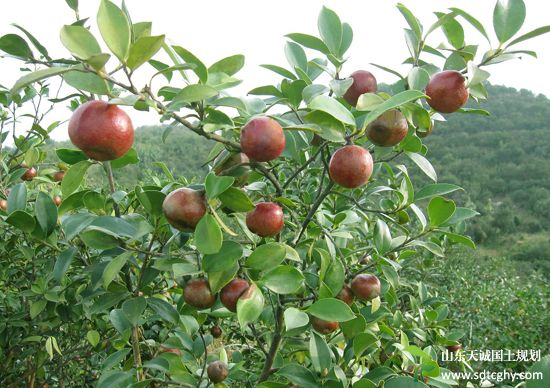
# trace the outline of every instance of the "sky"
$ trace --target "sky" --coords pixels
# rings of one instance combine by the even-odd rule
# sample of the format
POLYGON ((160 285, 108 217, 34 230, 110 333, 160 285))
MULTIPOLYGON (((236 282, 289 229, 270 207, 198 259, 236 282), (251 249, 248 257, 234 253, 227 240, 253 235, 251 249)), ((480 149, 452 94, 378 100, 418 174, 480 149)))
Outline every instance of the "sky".
MULTIPOLYGON (((323 4, 332 9, 353 28, 354 38, 342 75, 361 69, 372 70, 379 82, 393 82, 396 78, 368 65, 375 62, 406 73, 407 68, 399 64, 408 56, 403 34, 406 23, 396 7, 397 2, 385 0, 300 0, 255 1, 245 0, 220 1, 208 0, 195 1, 157 0, 152 1, 126 0, 133 22, 153 21, 153 35, 165 34, 171 43, 181 45, 199 57, 207 66, 224 57, 235 54, 245 54, 246 65, 237 76, 245 81, 231 92, 235 95, 243 95, 253 87, 280 82, 280 77, 258 66, 267 63, 288 67, 284 54, 285 34, 296 32, 317 35, 317 16, 323 4)), ((69 56, 59 40, 59 31, 63 24, 74 22, 74 14, 63 0, 9 0, 9 7, 4 7, 0 13, 0 35, 18 32, 10 23, 17 23, 25 27, 39 39, 54 57, 69 56)), ((510 61, 486 68, 491 74, 491 83, 527 89, 550 96, 550 33, 517 46, 518 48, 538 51, 538 59, 527 56, 520 60, 510 61)), ((436 18, 433 11, 444 11, 450 7, 460 7, 482 21, 492 40, 496 41, 492 26, 493 0, 401 0, 427 28, 436 18)), ((550 1, 526 0, 527 16, 521 34, 538 27, 550 24, 550 1)), ((10 87, 19 76, 20 62, 10 59, 0 59, 0 84, 10 87)), ((95 22, 99 0, 80 0, 80 17, 90 17, 93 30, 99 38, 95 22)), ((480 53, 488 49, 487 43, 477 31, 462 23, 466 31, 466 43, 480 44, 480 53)), ((147 114, 132 111, 135 126, 157 124, 159 119, 152 113, 147 114)), ((52 113, 50 120, 67 120, 70 112, 61 106, 52 113)), ((442 33, 434 33, 429 40, 429 45, 436 46, 444 40, 442 33)), ((65 124, 53 133, 53 137, 59 139, 67 138, 65 124)), ((138 83, 146 81, 147 68, 136 74, 138 83)), ((314 58, 315 52, 308 51, 308 58, 314 58)))

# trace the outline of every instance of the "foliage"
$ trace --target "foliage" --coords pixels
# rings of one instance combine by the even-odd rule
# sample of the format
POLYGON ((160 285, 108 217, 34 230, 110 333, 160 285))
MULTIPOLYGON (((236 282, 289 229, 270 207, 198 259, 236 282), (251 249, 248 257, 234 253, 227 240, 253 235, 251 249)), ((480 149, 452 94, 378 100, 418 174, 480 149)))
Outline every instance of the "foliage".
POLYGON ((488 74, 482 67, 521 55, 510 46, 547 32, 547 26, 516 38, 526 16, 522 0, 496 3, 494 25, 499 41, 498 48, 476 56, 477 46, 465 44, 459 19, 473 25, 486 39, 486 31, 474 17, 459 9, 437 14, 435 22, 425 29, 406 7, 398 5, 410 28, 404 32, 413 70, 391 87, 391 93, 363 94, 356 109, 341 98, 351 83, 340 77, 354 32, 332 11, 323 7, 318 20, 320 38, 304 34, 289 34, 285 52, 291 69, 273 65, 263 65, 283 77, 279 84, 256 87, 247 98, 232 97, 226 90, 241 82, 235 76, 245 63, 242 54, 224 58, 209 67, 182 46, 170 45, 163 35, 151 36, 151 22, 133 23, 127 7, 101 0, 96 21, 102 45, 89 29, 89 18, 79 19, 78 1, 67 1, 79 20, 61 29, 60 39, 72 58, 51 59, 45 46, 24 29, 25 39, 13 33, 0 38, 0 50, 25 62, 24 75, 9 89, 0 90, 2 146, 11 132, 14 148, 2 149, 0 191, 7 202, 1 218, 6 237, 0 244, 3 289, 1 306, 2 384, 8 386, 47 384, 83 386, 93 383, 100 387, 143 386, 165 383, 193 386, 208 386, 206 368, 218 359, 230 367, 226 385, 276 387, 291 383, 309 387, 373 386, 386 379, 386 386, 423 385, 411 376, 420 369, 438 387, 453 383, 441 380, 437 355, 444 347, 456 343, 456 335, 449 332, 448 305, 423 283, 404 276, 403 269, 420 254, 439 259, 454 244, 474 245, 464 234, 466 220, 478 214, 445 197, 458 187, 441 183, 418 185, 402 161, 405 156, 435 182, 438 176, 427 157, 429 151, 417 133, 425 132, 439 115, 427 109, 422 88, 439 67, 424 60, 428 53, 440 57, 445 69, 464 71, 473 99, 484 99, 488 74), (286 147, 281 157, 268 163, 246 162, 253 171, 245 188, 234 187, 235 179, 210 172, 203 182, 193 182, 157 163, 162 172, 151 170, 147 183, 124 189, 116 185, 112 170, 124 171, 144 156, 132 149, 119 159, 99 164, 78 150, 56 149, 55 154, 67 170, 60 185, 52 179, 56 168, 46 163, 49 133, 61 123, 48 123, 48 113, 57 103, 69 104, 71 109, 99 96, 113 104, 158 112, 162 123, 181 126, 210 141, 209 166, 219 167, 219 154, 240 151, 239 130, 255 115, 269 115, 285 128, 286 147), (329 157, 346 142, 366 147, 375 155, 374 171, 368 185, 351 190, 335 186, 328 173, 329 157), (163 214, 163 202, 169 192, 192 183, 192 189, 205 191, 207 209, 193 232, 174 230, 163 214), (251 286, 238 298, 236 316, 218 302, 206 309, 195 309, 184 287, 194 278, 205 278, 214 294, 237 276, 247 279, 251 286), (392 148, 374 147, 364 135, 367 125, 384 112, 398 107, 408 120, 409 132, 404 140, 392 148), (251 203, 274 201, 284 208, 285 229, 274 237, 258 238, 246 227, 245 214, 251 203), (346 304, 336 296, 355 275, 370 271, 381 281, 381 296, 346 304), (327 336, 312 329, 309 320, 331 320, 340 329, 327 336), (442 27, 451 50, 427 45, 432 32, 442 27), (84 178, 102 168, 108 185, 99 185, 84 178), (216 341, 206 330, 217 324, 223 328, 223 338, 216 341), (146 85, 136 85, 135 71, 151 75, 146 85), (31 180, 24 175, 29 166, 39 166, 39 176, 31 180), (61 194, 64 201, 57 207, 52 197, 61 194), (33 120, 29 127, 23 127, 25 118, 33 120))

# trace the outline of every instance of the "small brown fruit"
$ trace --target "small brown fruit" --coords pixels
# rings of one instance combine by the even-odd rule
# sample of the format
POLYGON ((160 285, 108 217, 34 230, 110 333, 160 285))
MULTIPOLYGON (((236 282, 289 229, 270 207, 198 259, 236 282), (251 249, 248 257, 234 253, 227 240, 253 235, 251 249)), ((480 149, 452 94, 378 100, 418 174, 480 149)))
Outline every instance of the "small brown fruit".
POLYGON ((33 167, 29 167, 22 176, 21 179, 25 181, 32 181, 37 175, 37 170, 33 167))
POLYGON ((466 86, 465 78, 460 72, 452 70, 447 70, 435 74, 430 80, 425 90, 426 94, 429 98, 427 100, 428 104, 435 110, 442 113, 451 113, 456 111, 467 103, 469 96, 469 92, 466 86))
POLYGON ((351 288, 355 296, 361 299, 366 300, 371 300, 379 296, 381 289, 381 285, 379 279, 375 275, 363 274, 359 274, 353 279, 351 284, 351 288))
POLYGON ((348 285, 344 285, 343 287, 336 297, 336 298, 341 300, 347 304, 349 305, 353 304, 353 294, 351 289, 348 285))
POLYGON ((187 188, 181 188, 171 192, 165 198, 162 206, 164 214, 168 222, 175 228, 182 231, 192 231, 206 212, 206 201, 203 193, 198 191, 187 188))
POLYGON ((461 348, 461 344, 453 344, 455 345, 451 345, 447 346, 447 350, 452 353, 458 352, 461 348))
POLYGON ((246 223, 251 232, 263 237, 275 236, 284 228, 284 216, 282 208, 278 204, 271 202, 263 202, 257 204, 254 210, 248 213, 246 217, 246 223))
POLYGON ((62 200, 60 196, 56 196, 53 198, 53 202, 54 202, 56 206, 60 206, 62 202, 62 200))
POLYGON ((354 80, 352 84, 343 96, 343 97, 351 106, 356 106, 358 99, 362 94, 367 93, 375 93, 377 90, 377 83, 376 79, 373 74, 368 71, 363 70, 359 70, 354 72, 349 76, 354 80))
POLYGON ((0 210, 6 211, 7 209, 7 200, 3 199, 1 199, 0 202, 0 210))
POLYGON ((276 159, 284 150, 286 141, 283 130, 278 122, 271 118, 263 116, 264 117, 256 117, 252 119, 242 128, 241 132, 240 143, 242 151, 252 160, 260 162, 270 161, 276 159))
POLYGON ((394 146, 403 140, 407 136, 408 130, 408 124, 406 119, 400 111, 395 108, 384 113, 367 126, 366 133, 367 137, 373 144, 384 147, 390 147, 394 146))
POLYGON ((225 380, 229 373, 228 366, 223 362, 218 360, 213 362, 208 365, 207 370, 207 374, 211 382, 215 384, 219 383, 225 380))
POLYGON ((198 309, 206 309, 211 307, 215 302, 215 295, 213 295, 207 280, 202 278, 200 279, 193 279, 188 281, 184 289, 184 299, 186 303, 198 309))
POLYGON ((52 177, 55 182, 61 182, 63 180, 65 173, 65 171, 61 170, 56 172, 55 172, 52 177))
POLYGON ((338 329, 339 328, 339 324, 338 322, 334 322, 326 321, 316 317, 312 317, 311 319, 311 323, 314 329, 318 332, 322 334, 328 334, 338 329))
POLYGON ((231 280, 227 285, 223 287, 220 293, 220 300, 227 309, 232 312, 237 312, 237 304, 238 300, 249 287, 249 283, 245 280, 240 278, 236 278, 231 280))
POLYGON ((335 152, 332 156, 329 165, 329 173, 332 180, 339 185, 346 188, 356 188, 368 182, 373 170, 373 160, 369 151, 359 146, 353 145, 346 145, 335 152))
POLYGON ((222 334, 222 329, 218 326, 213 326, 210 331, 212 336, 215 338, 219 338, 222 334))

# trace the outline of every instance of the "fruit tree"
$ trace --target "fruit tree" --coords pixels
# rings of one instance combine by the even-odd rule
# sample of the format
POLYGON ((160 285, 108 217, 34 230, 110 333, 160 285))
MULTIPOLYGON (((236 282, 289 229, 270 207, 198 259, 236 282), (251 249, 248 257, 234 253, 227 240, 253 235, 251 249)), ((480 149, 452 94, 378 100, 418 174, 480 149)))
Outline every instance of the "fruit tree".
POLYGON ((477 214, 447 198, 459 186, 438 182, 422 138, 434 132, 446 114, 489 114, 464 104, 486 98, 487 67, 533 52, 521 50, 521 42, 549 31, 549 26, 520 34, 526 11, 522 0, 497 1, 494 13, 495 41, 476 17, 456 7, 435 15, 431 24, 423 24, 403 4, 396 7, 405 19, 404 63, 410 68, 405 74, 379 64, 364 63, 364 69, 346 68, 346 53, 353 40, 352 27, 324 6, 318 16, 318 35, 288 33, 285 51, 289 66, 261 65, 281 77, 277 85, 260 85, 241 98, 227 91, 241 82, 236 75, 244 64, 244 55, 230 56, 208 65, 183 47, 168 42, 163 35, 153 35, 151 22, 132 20, 126 4, 100 0, 96 18, 80 15, 77 0, 67 0, 77 19, 59 30, 67 54, 55 57, 28 29, 14 24, 14 32, 0 38, 2 54, 20 60, 22 76, 9 88, 0 88, 0 224, 3 230, 0 245, 0 345, 0 385, 5 386, 193 387, 226 386, 376 387, 384 381, 387 388, 454 384, 440 376, 444 370, 467 368, 465 363, 442 363, 437 356, 447 348, 460 353, 460 333, 447 330, 453 314, 434 289, 400 275, 402 268, 421 268, 426 260, 438 260, 453 244, 475 245, 465 234, 466 221, 477 214), (212 141, 210 155, 196 155, 210 165, 209 173, 199 182, 157 163, 158 174, 132 187, 121 187, 114 178, 140 159, 133 146, 136 110, 156 113, 166 128, 162 141, 169 141, 171 131, 189 131, 212 141), (64 124, 74 148, 52 149, 48 141, 51 131, 64 124), (104 185, 90 185, 85 178, 94 168, 103 172, 104 185), (478 44, 465 41, 464 25, 475 40, 486 40, 492 48, 482 53, 478 44), (54 106, 66 113, 66 124, 49 121, 54 106), (382 71, 396 77, 391 86, 376 82, 382 71))

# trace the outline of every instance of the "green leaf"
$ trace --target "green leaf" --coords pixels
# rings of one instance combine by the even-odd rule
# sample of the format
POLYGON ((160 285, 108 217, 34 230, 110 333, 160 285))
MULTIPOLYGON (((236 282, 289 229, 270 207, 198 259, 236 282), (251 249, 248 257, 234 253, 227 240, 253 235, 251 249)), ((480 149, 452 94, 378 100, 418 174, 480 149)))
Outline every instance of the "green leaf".
POLYGON ((285 258, 286 254, 286 249, 284 245, 280 243, 269 243, 257 247, 247 259, 246 262, 246 266, 252 269, 254 269, 266 271, 270 269, 274 268, 280 264, 285 258))
POLYGON ((490 39, 483 26, 478 20, 468 13, 462 10, 463 9, 455 8, 452 7, 448 9, 460 16, 461 16, 467 21, 483 35, 490 44, 490 39))
POLYGON ((67 67, 52 67, 50 68, 42 69, 28 74, 18 79, 10 91, 12 94, 16 94, 22 89, 27 86, 31 84, 51 77, 56 75, 60 75, 67 72, 73 68, 67 67))
POLYGON ((465 220, 476 216, 480 214, 474 210, 466 208, 461 207, 457 207, 453 216, 442 225, 443 226, 448 226, 456 224, 465 220))
POLYGON ((353 312, 349 306, 341 300, 333 298, 325 298, 317 301, 310 306, 307 310, 308 313, 318 318, 328 321, 344 322, 356 318, 353 312))
POLYGON ((165 38, 164 34, 159 36, 144 36, 139 38, 131 45, 128 56, 127 64, 130 69, 134 70, 141 66, 153 57, 160 49, 164 43, 165 38))
POLYGON ((302 388, 317 388, 321 385, 319 385, 315 376, 312 371, 303 366, 298 364, 293 363, 285 365, 276 372, 276 374, 284 377, 293 383, 297 385, 302 388))
POLYGON ((88 169, 93 163, 87 160, 76 163, 70 167, 66 173, 61 183, 61 189, 64 197, 67 197, 75 191, 79 186, 83 180, 85 174, 88 169))
MULTIPOLYGON (((146 361, 143 365, 144 368, 153 369, 159 370, 159 371, 167 373, 169 372, 170 364, 166 359, 159 356, 150 360, 146 361)), ((133 388, 139 388, 143 387, 144 388, 150 386, 151 381, 147 382, 148 381, 144 381, 141 383, 146 383, 146 385, 137 386, 135 385, 130 386, 133 388)))
POLYGON ((376 336, 368 332, 358 333, 354 338, 353 343, 353 350, 356 358, 362 357, 362 355, 367 349, 369 347, 376 343, 378 339, 376 336))
POLYGON ((378 118, 382 114, 390 109, 394 109, 408 102, 414 101, 425 96, 422 92, 415 90, 407 90, 393 96, 384 102, 379 105, 373 110, 363 117, 361 125, 362 128, 366 128, 370 123, 378 118))
POLYGON ((490 77, 490 73, 486 71, 479 68, 473 61, 469 61, 467 64, 468 74, 468 86, 472 86, 480 84, 484 81, 488 79, 490 77))
POLYGON ((25 183, 20 183, 11 188, 11 189, 7 199, 7 213, 9 214, 15 211, 20 210, 25 210, 26 206, 27 196, 27 191, 25 183))
POLYGON ((71 263, 77 252, 77 247, 70 247, 61 252, 58 256, 55 263, 53 270, 53 278, 59 282, 60 282, 66 272, 69 268, 71 263))
POLYGON ((407 376, 398 376, 387 380, 384 386, 386 388, 427 388, 428 386, 421 382, 416 378, 411 377, 407 376))
POLYGON ((453 12, 449 12, 451 13, 444 14, 440 14, 440 16, 438 16, 438 20, 433 24, 430 27, 426 33, 424 37, 424 40, 426 40, 427 36, 432 32, 449 22, 449 21, 454 19, 457 15, 457 13, 453 12))
POLYGON ((415 194, 415 202, 423 199, 430 198, 435 196, 448 194, 458 190, 462 190, 461 187, 453 184, 443 183, 439 183, 435 184, 430 184, 425 186, 421 189, 415 194))
POLYGON ((0 37, 0 50, 1 50, 13 56, 26 59, 34 57, 32 51, 26 41, 18 35, 14 34, 8 34, 0 37))
POLYGON ((430 80, 430 76, 426 70, 422 68, 418 67, 413 67, 413 68, 408 75, 408 84, 411 89, 420 90, 424 90, 430 80))
POLYGON ((29 32, 24 28, 15 23, 11 25, 22 31, 35 47, 46 59, 50 60, 51 58, 49 57, 47 49, 29 32))
POLYGON ((543 377, 540 379, 531 379, 526 381, 526 388, 546 388, 550 382, 550 356, 543 356, 539 361, 535 363, 529 368, 529 372, 535 377, 535 373, 539 374, 543 377))
POLYGON ((97 24, 103 39, 111 51, 121 62, 125 62, 129 52, 131 40, 131 26, 125 13, 113 3, 108 0, 102 0, 97 15, 97 24))
POLYGON ((101 54, 101 49, 96 39, 89 30, 81 26, 71 25, 65 25, 60 32, 60 40, 65 47, 74 57, 85 60, 95 55, 101 54))
POLYGON ((473 249, 477 248, 476 247, 475 244, 469 237, 449 232, 444 232, 444 233, 450 241, 464 245, 473 249))
POLYGON ((438 245, 430 241, 425 241, 417 240, 410 243, 409 246, 417 246, 422 247, 426 249, 435 255, 440 257, 444 257, 444 253, 441 247, 438 245))
POLYGON ((93 73, 81 71, 71 71, 66 73, 63 77, 66 83, 74 88, 89 92, 95 94, 102 95, 106 95, 110 94, 110 88, 108 83, 104 79, 93 73))
POLYGON ((294 307, 290 307, 285 310, 284 315, 284 320, 287 333, 288 332, 294 329, 305 327, 309 322, 309 316, 305 313, 294 307))
POLYGON ((262 293, 255 283, 251 283, 250 287, 241 295, 237 302, 237 314, 238 320, 242 328, 251 323, 255 322, 259 317, 263 310, 264 304, 264 298, 262 293))
POLYGON ((206 85, 198 84, 190 85, 183 88, 173 99, 172 103, 188 103, 201 101, 208 98, 216 96, 219 92, 214 88, 210 86, 206 85))
POLYGON ((330 54, 330 51, 324 42, 318 38, 314 36, 309 35, 300 33, 292 33, 285 36, 289 38, 295 42, 303 46, 320 52, 324 54, 330 54))
POLYGON ((113 309, 109 314, 109 318, 113 326, 118 332, 122 334, 123 333, 127 330, 131 328, 131 324, 130 323, 124 314, 125 313, 121 310, 123 309, 113 309))
POLYGON ((261 279, 261 280, 265 286, 274 292, 280 294, 291 294, 296 292, 302 287, 304 280, 304 276, 300 270, 290 265, 281 265, 264 274, 261 279))
POLYGON ((214 293, 216 293, 233 279, 234 279, 236 275, 240 268, 238 262, 234 262, 232 267, 231 267, 219 272, 208 272, 208 279, 211 290, 214 293))
POLYGON ((321 111, 327 113, 337 119, 343 123, 351 126, 355 126, 355 119, 349 110, 343 105, 335 99, 325 95, 317 95, 313 100, 309 102, 308 109, 321 111))
POLYGON ((50 235, 54 230, 57 223, 57 207, 53 201, 52 198, 43 192, 39 192, 36 199, 35 208, 35 214, 39 224, 42 229, 45 233, 46 237, 50 235))
POLYGON ((145 191, 140 191, 136 193, 138 199, 146 211, 153 216, 156 217, 160 216, 162 213, 162 205, 166 195, 160 191, 154 190, 147 190, 145 191))
POLYGON ((100 337, 100 333, 95 330, 89 330, 86 335, 86 338, 93 348, 94 347, 99 343, 100 337))
POLYGON ((198 250, 203 254, 216 254, 221 248, 223 240, 223 236, 219 226, 214 217, 210 214, 206 214, 201 219, 197 225, 195 231, 195 243, 198 250))
POLYGON ((423 172, 431 179, 436 182, 437 180, 437 175, 433 167, 429 161, 425 157, 420 154, 416 153, 406 152, 405 153, 423 172))
POLYGON ((386 223, 381 219, 377 219, 374 231, 374 244, 377 249, 379 253, 383 254, 387 252, 391 247, 392 238, 390 232, 390 230, 386 223))
POLYGON ((332 53, 333 54, 338 55, 342 41, 343 30, 341 21, 335 12, 323 6, 318 18, 318 30, 323 41, 332 53))
POLYGON ((111 160, 111 165, 113 169, 118 169, 126 166, 132 164, 138 164, 140 160, 136 150, 132 147, 128 152, 119 158, 112 161, 111 160))
POLYGON ((230 176, 218 176, 211 171, 207 176, 205 180, 205 186, 206 194, 208 199, 213 199, 217 197, 228 189, 234 184, 235 178, 230 176))
POLYGON ((173 50, 183 59, 185 63, 192 64, 196 66, 193 70, 198 77, 202 84, 207 82, 208 76, 208 71, 205 65, 193 54, 182 47, 178 46, 172 46, 173 50))
POLYGON ((305 71, 307 70, 307 58, 305 53, 301 46, 293 42, 287 42, 285 46, 285 53, 287 60, 292 67, 301 69, 305 71))
POLYGON ((79 1, 77 0, 65 0, 68 6, 74 11, 78 11, 78 5, 79 1))
POLYGON ((381 104, 385 101, 382 97, 374 93, 365 93, 359 96, 358 101, 356 105, 356 109, 360 111, 371 111, 377 108, 381 104))
POLYGON ((220 60, 213 64, 208 68, 208 72, 211 73, 221 72, 231 76, 235 74, 240 70, 241 70, 244 65, 245 61, 245 57, 242 55, 232 55, 234 56, 227 57, 220 60))
POLYGON ((422 33, 422 27, 419 21, 418 20, 410 10, 404 5, 400 3, 396 5, 398 9, 404 17, 407 22, 411 28, 411 29, 419 41, 421 39, 422 33))
POLYGON ((442 197, 435 197, 430 200, 428 206, 428 213, 430 225, 434 226, 438 226, 442 224, 450 218, 454 213, 456 209, 455 203, 451 200, 446 199, 442 197))
POLYGON ((525 20, 526 10, 523 0, 498 0, 495 6, 493 14, 493 26, 498 39, 500 43, 504 43, 514 36, 521 28, 525 20))
POLYGON ((528 33, 524 34, 510 42, 506 47, 509 47, 518 43, 528 40, 546 33, 550 32, 550 25, 545 26, 537 28, 533 30, 528 33))
POLYGON ((122 309, 126 317, 132 326, 136 326, 138 323, 140 317, 143 313, 147 305, 147 302, 145 298, 140 296, 125 301, 122 305, 122 309))
POLYGON ((111 369, 117 365, 126 358, 126 356, 130 353, 131 349, 122 349, 115 352, 110 355, 103 361, 102 365, 102 369, 105 370, 111 369))
POLYGON ((180 320, 179 314, 173 306, 169 303, 161 299, 157 298, 147 298, 147 305, 153 309, 162 319, 173 324, 177 324, 180 320))
POLYGON ((85 244, 94 249, 102 250, 114 248, 119 245, 119 241, 117 236, 113 233, 101 228, 93 227, 88 227, 86 230, 80 233, 80 237, 85 244))
POLYGON ((319 335, 312 331, 310 336, 309 347, 309 352, 311 361, 316 372, 320 373, 330 368, 332 359, 331 356, 331 352, 327 344, 324 339, 319 335))
POLYGON ((234 266, 243 255, 243 248, 239 243, 232 241, 224 241, 219 252, 214 254, 204 256, 202 262, 203 270, 208 273, 215 272, 221 272, 234 267, 234 266))
POLYGON ((29 233, 33 231, 35 227, 35 219, 29 214, 21 210, 17 210, 9 214, 5 221, 5 222, 25 232, 29 233))
POLYGON ((292 80, 296 80, 297 78, 293 73, 279 66, 267 64, 260 65, 260 67, 262 67, 272 71, 284 77, 292 80))
POLYGON ((230 187, 218 196, 223 205, 229 208, 234 211, 239 212, 246 212, 250 211, 254 209, 254 205, 250 198, 246 194, 243 190, 234 187, 230 187))
POLYGON ((106 290, 110 284, 116 277, 130 258, 132 254, 131 252, 125 252, 112 259, 105 267, 102 276, 103 286, 106 290))
POLYGON ((56 153, 59 159, 64 162, 71 165, 75 164, 81 161, 87 160, 88 158, 82 151, 74 149, 68 149, 62 148, 60 149, 56 149, 56 153))
POLYGON ((304 117, 304 121, 315 125, 320 128, 319 136, 326 140, 334 142, 341 143, 345 142, 345 127, 343 123, 335 118, 331 115, 327 113, 320 111, 315 111, 307 113, 304 117))
POLYGON ((45 308, 47 304, 47 300, 43 299, 32 303, 30 307, 30 315, 31 319, 33 319, 37 317, 45 308))

